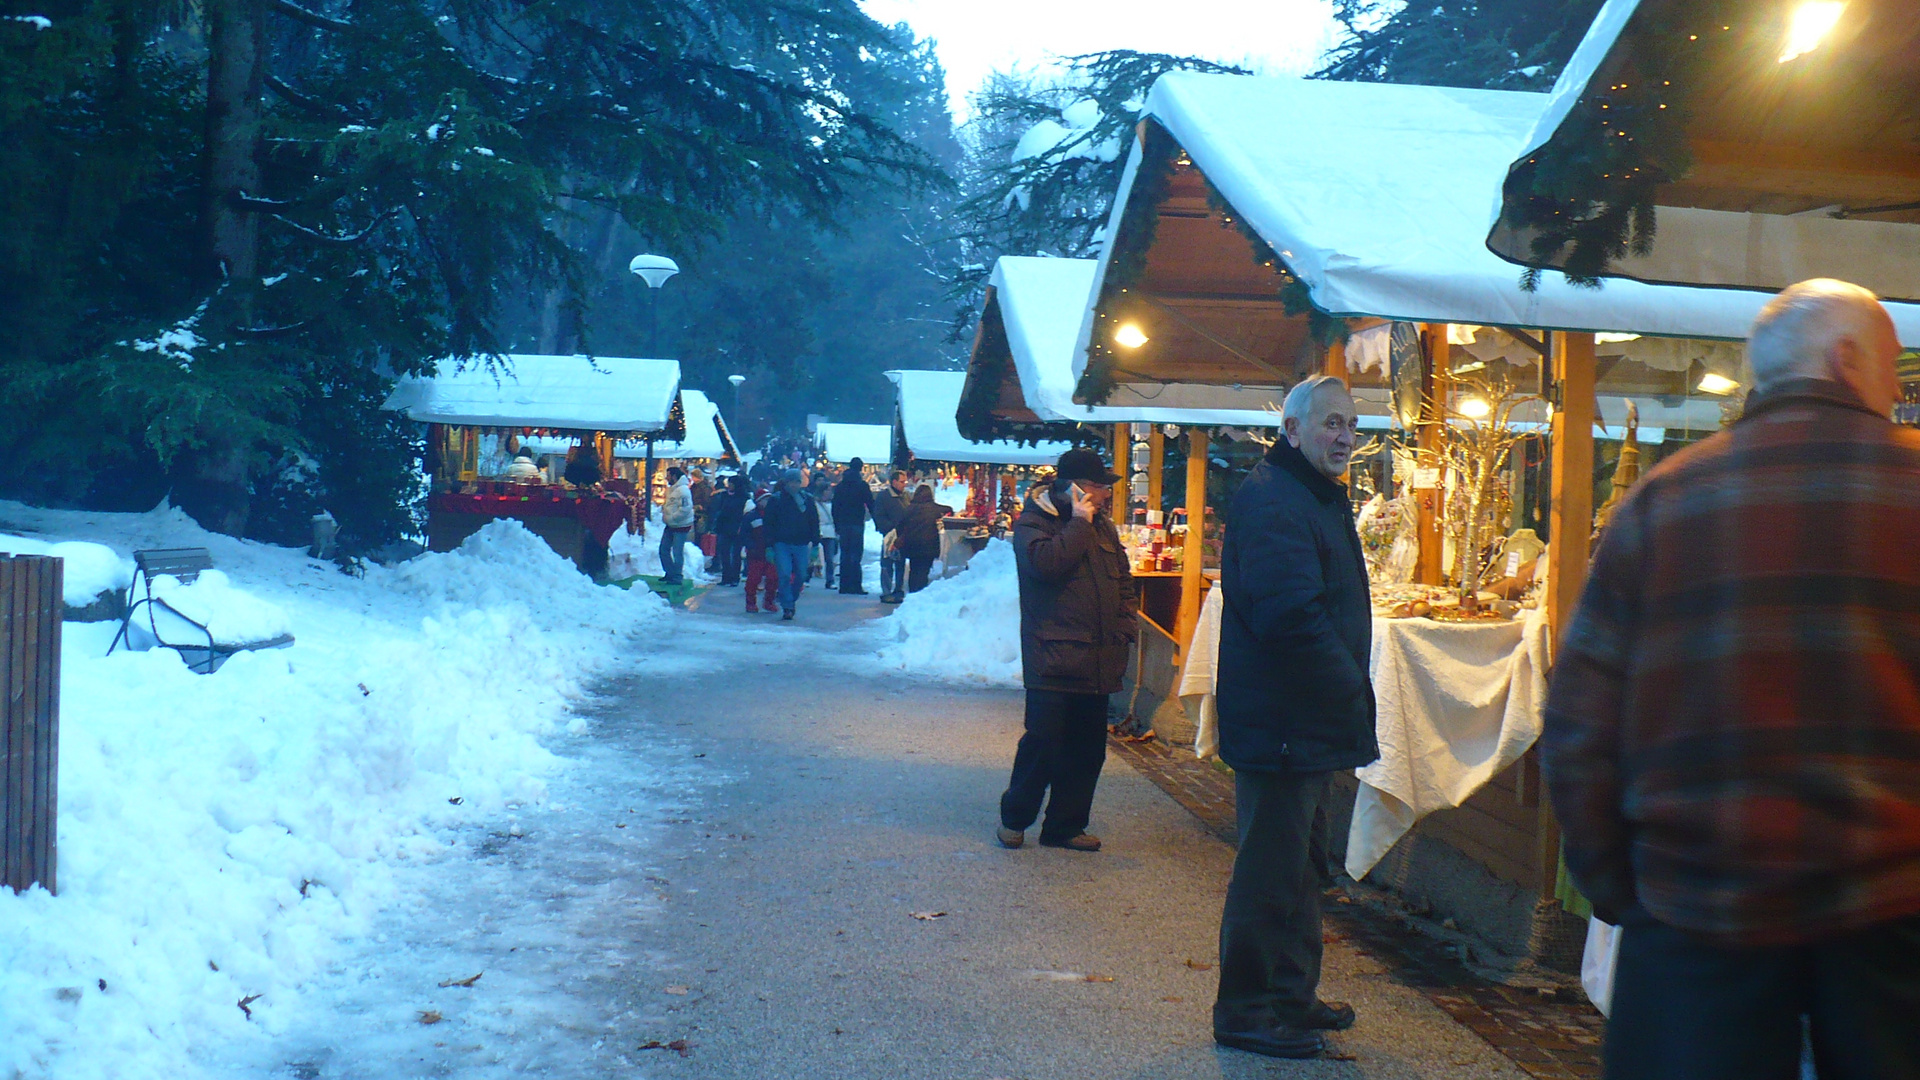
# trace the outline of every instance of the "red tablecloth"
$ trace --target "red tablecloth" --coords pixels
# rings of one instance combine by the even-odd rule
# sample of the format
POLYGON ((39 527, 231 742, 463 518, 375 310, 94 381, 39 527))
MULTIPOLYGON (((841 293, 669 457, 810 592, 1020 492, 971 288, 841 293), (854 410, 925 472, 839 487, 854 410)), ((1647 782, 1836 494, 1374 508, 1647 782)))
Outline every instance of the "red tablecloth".
POLYGON ((571 499, 543 494, 472 494, 441 493, 431 496, 431 509, 450 513, 473 514, 497 518, 574 517, 600 545, 606 545, 617 530, 629 520, 630 508, 627 500, 611 495, 586 496, 571 499))

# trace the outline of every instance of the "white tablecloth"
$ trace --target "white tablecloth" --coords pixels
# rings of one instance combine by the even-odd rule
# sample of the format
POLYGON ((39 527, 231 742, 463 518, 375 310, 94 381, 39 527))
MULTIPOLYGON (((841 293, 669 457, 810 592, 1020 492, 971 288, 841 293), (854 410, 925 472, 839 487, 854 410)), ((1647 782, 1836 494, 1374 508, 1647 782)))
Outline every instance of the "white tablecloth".
MULTIPOLYGON (((1361 879, 1418 820, 1433 811, 1455 807, 1526 752, 1539 736, 1549 660, 1550 637, 1544 611, 1531 611, 1512 623, 1450 624, 1424 619, 1374 619, 1370 668, 1378 704, 1377 730, 1381 759, 1355 772, 1361 782, 1349 835, 1346 870, 1361 879)), ((1178 692, 1198 726, 1194 752, 1203 759, 1217 755, 1218 733, 1215 691, 1223 589, 1209 592, 1181 678, 1178 692)))

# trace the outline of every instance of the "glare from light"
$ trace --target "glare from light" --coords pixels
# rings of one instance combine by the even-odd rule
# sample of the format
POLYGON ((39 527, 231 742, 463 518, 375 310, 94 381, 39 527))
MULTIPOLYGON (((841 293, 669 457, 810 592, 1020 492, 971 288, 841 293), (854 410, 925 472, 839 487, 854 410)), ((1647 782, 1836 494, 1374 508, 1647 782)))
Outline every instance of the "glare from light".
POLYGON ((1839 21, 1846 7, 1844 0, 1810 0, 1796 7, 1790 18, 1786 43, 1778 62, 1787 63, 1818 48, 1839 21))
POLYGON ((1122 347, 1130 349, 1137 349, 1147 343, 1149 339, 1140 327, 1136 324, 1130 322, 1118 327, 1113 336, 1115 342, 1122 347))
POLYGON ((1595 334, 1595 344, 1606 344, 1630 342, 1640 339, 1641 335, 1634 333, 1613 333, 1604 332, 1595 334))
POLYGON ((1469 374, 1484 370, 1486 366, 1485 361, 1475 360, 1468 363, 1451 367, 1451 373, 1457 375, 1469 374))
POLYGON ((1737 389, 1740 383, 1717 373, 1709 372, 1702 376, 1697 385, 1697 389, 1703 393, 1717 395, 1726 395, 1737 389))
POLYGON ((1491 407, 1489 403, 1480 397, 1469 397, 1462 400, 1457 407, 1457 411, 1460 415, 1469 419, 1480 419, 1490 415, 1491 407))

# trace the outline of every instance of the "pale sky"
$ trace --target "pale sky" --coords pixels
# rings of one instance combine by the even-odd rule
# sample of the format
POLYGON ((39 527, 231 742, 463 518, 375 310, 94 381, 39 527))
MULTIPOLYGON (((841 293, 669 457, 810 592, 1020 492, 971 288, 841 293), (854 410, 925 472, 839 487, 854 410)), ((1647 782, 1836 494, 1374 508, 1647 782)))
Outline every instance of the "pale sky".
POLYGON ((932 37, 946 71, 956 120, 965 116, 965 98, 993 70, 1032 69, 1046 65, 1051 58, 1120 48, 1194 56, 1237 64, 1265 74, 1304 74, 1318 66, 1318 58, 1337 36, 1328 0, 970 0, 860 0, 864 11, 883 23, 907 22, 922 37, 932 37))

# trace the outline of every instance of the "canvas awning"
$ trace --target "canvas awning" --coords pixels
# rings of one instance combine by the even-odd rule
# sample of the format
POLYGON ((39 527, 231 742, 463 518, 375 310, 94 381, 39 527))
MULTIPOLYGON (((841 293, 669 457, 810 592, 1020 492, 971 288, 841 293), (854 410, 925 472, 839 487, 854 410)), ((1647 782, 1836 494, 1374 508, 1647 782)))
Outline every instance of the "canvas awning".
POLYGON ((614 433, 659 431, 667 427, 680 380, 680 364, 672 360, 526 354, 511 354, 494 370, 481 358, 442 361, 437 375, 401 379, 382 408, 403 412, 415 421, 486 427, 537 427, 614 433))
MULTIPOLYGON (((1575 258, 1573 245, 1559 243, 1560 221, 1589 214, 1592 204, 1650 200, 1655 226, 1650 251, 1612 257, 1599 273, 1627 279, 1772 291, 1805 278, 1827 276, 1857 282, 1892 300, 1920 301, 1920 13, 1920 6, 1888 0, 1848 3, 1826 34, 1788 49, 1790 21, 1803 4, 1749 4, 1732 15, 1683 0, 1609 0, 1575 52, 1535 126, 1503 164, 1510 167, 1488 245, 1506 258, 1528 265, 1559 268, 1575 258), (1657 182, 1628 186, 1620 178, 1643 170, 1657 182), (1668 149, 1683 152, 1684 168, 1669 176, 1668 149)), ((1920 314, 1896 311, 1905 343, 1920 344, 1920 314)))
POLYGON ((1052 465, 1072 444, 1062 441, 1045 441, 1030 445, 1010 440, 975 442, 961 436, 956 418, 967 376, 965 372, 900 370, 885 372, 896 388, 895 436, 915 458, 922 461, 1014 465, 1052 465))
POLYGON ((1014 407, 1021 404, 1034 421, 1103 424, 1138 422, 1206 426, 1277 427, 1280 396, 1273 386, 1230 387, 1167 382, 1132 391, 1105 405, 1091 406, 1074 401, 1075 386, 1084 363, 1084 351, 1075 343, 1092 301, 1096 267, 1094 261, 1027 257, 1000 257, 990 277, 989 294, 968 375, 970 401, 976 393, 996 403, 999 411, 1019 416, 1014 407))
MULTIPOLYGON (((1300 280, 1315 306, 1328 315, 1555 330, 1632 333, 1687 338, 1742 339, 1765 297, 1742 291, 1650 285, 1624 280, 1600 289, 1577 287, 1555 272, 1543 275, 1535 292, 1521 288, 1521 271, 1486 247, 1486 219, 1507 168, 1527 141, 1549 103, 1547 94, 1176 72, 1160 77, 1147 98, 1145 116, 1165 130, 1246 227, 1259 236, 1300 280)), ((1122 213, 1142 172, 1142 142, 1137 142, 1115 208, 1101 270, 1103 277, 1121 233, 1122 213)), ((1079 338, 1082 349, 1091 341, 1095 319, 1090 311, 1079 338)), ((1920 338, 1920 308, 1907 313, 1907 326, 1920 338)), ((1192 226, 1218 230, 1221 224, 1202 212, 1192 226)))
POLYGON ((878 425, 823 422, 816 425, 815 442, 827 462, 844 465, 857 457, 866 465, 885 466, 892 458, 892 425, 878 425))

